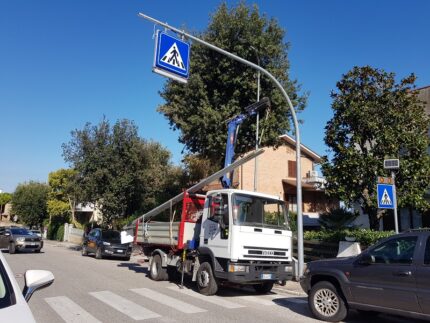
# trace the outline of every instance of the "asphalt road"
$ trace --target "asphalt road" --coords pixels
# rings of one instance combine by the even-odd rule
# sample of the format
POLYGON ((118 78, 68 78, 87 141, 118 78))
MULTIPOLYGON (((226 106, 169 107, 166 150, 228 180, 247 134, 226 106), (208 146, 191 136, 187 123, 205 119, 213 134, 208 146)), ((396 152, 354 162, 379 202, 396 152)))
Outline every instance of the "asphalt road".
MULTIPOLYGON (((4 254, 11 268, 17 276, 17 280, 21 287, 24 285, 23 274, 27 269, 43 269, 52 271, 55 277, 54 284, 47 288, 36 292, 28 303, 37 321, 41 323, 62 322, 134 322, 139 321, 152 322, 319 322, 311 317, 305 297, 281 293, 273 293, 269 295, 257 295, 250 289, 222 289, 217 296, 205 297, 193 290, 195 284, 188 282, 183 290, 177 284, 170 282, 154 282, 148 278, 146 264, 140 265, 135 257, 128 261, 109 259, 98 260, 91 256, 82 258, 80 252, 48 241, 40 254, 20 253, 12 255, 4 254)), ((346 322, 362 322, 377 321, 382 323, 395 322, 405 322, 405 319, 388 316, 379 316, 368 319, 353 311, 346 322)))

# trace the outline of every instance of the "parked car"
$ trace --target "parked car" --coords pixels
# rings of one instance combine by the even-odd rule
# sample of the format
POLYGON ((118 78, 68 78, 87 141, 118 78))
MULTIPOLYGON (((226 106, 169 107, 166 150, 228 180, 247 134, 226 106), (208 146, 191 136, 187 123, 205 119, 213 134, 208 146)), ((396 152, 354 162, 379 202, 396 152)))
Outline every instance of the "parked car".
POLYGON ((121 244, 121 236, 119 231, 113 230, 105 230, 97 228, 90 231, 88 235, 85 236, 82 247, 82 255, 86 256, 90 253, 94 253, 96 258, 100 259, 106 256, 119 257, 129 260, 131 255, 132 248, 130 243, 121 244))
POLYGON ((347 315, 349 309, 356 309, 362 311, 382 312, 414 318, 430 320, 430 230, 412 230, 385 239, 355 257, 331 259, 310 262, 305 269, 304 276, 301 280, 301 286, 308 295, 308 303, 311 311, 318 319, 333 322, 343 320, 347 315))
POLYGON ((34 234, 29 230, 24 228, 16 227, 0 227, 0 249, 8 249, 10 254, 14 254, 16 252, 26 250, 30 250, 39 253, 43 246, 43 242, 41 238, 34 234))
POLYGON ((0 316, 2 322, 27 323, 36 322, 27 303, 36 289, 37 290, 49 286, 54 281, 54 277, 51 272, 43 270, 28 270, 25 274, 25 286, 22 293, 16 281, 13 273, 9 267, 2 253, 0 251, 0 316))

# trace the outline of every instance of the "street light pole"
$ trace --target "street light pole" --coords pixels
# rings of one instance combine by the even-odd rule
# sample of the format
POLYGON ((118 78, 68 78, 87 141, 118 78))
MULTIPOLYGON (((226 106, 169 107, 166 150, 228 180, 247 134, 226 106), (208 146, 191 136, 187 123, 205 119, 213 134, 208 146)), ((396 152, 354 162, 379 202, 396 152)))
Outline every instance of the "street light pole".
MULTIPOLYGON (((257 183, 258 177, 257 173, 258 167, 258 156, 255 157, 254 172, 254 191, 257 191, 257 183)), ((259 145, 259 112, 257 112, 256 121, 256 140, 255 149, 257 152, 259 145)), ((257 73, 257 103, 260 99, 260 70, 258 70, 257 73)), ((258 66, 260 66, 260 60, 259 55, 257 50, 254 46, 250 46, 255 52, 256 53, 257 61, 258 66)))
POLYGON ((303 236, 302 200, 301 166, 301 149, 299 124, 297 119, 295 110, 289 97, 285 90, 277 79, 270 73, 266 70, 255 64, 238 56, 220 48, 194 36, 160 21, 157 20, 142 13, 139 13, 138 16, 171 30, 196 42, 206 46, 224 55, 251 67, 262 73, 268 77, 273 81, 284 97, 288 105, 293 121, 296 140, 296 184, 297 206, 297 222, 298 260, 298 271, 295 276, 299 277, 303 275, 304 259, 303 236))

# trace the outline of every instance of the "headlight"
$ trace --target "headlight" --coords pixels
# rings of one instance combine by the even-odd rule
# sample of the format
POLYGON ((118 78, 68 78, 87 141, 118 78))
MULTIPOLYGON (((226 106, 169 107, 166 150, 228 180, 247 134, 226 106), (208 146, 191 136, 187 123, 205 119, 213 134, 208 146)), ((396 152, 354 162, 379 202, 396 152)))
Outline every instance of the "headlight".
POLYGON ((249 272, 249 266, 241 265, 230 264, 229 267, 229 272, 249 272))
POLYGON ((25 238, 23 237, 20 237, 16 238, 16 241, 19 242, 24 242, 25 240, 25 238))
POLYGON ((285 273, 286 272, 292 273, 293 271, 293 267, 291 266, 285 266, 284 271, 285 269, 285 273))
POLYGON ((103 245, 109 246, 110 245, 112 245, 108 242, 105 242, 104 240, 103 245))

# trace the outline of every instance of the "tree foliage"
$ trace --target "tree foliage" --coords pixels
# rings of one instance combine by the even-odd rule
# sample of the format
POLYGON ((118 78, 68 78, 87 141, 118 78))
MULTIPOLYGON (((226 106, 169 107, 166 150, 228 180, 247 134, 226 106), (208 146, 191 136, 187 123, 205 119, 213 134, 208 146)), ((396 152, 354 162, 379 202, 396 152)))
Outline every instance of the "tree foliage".
POLYGON ((333 101, 332 106, 334 117, 326 125, 325 142, 333 154, 330 161, 326 155, 322 170, 328 182, 326 192, 350 204, 357 202, 368 216, 372 228, 378 229, 379 219, 377 205, 376 186, 377 176, 390 176, 389 171, 383 169, 383 160, 389 158, 400 158, 400 167, 396 175, 397 200, 399 207, 412 207, 423 210, 429 206, 424 197, 425 191, 430 187, 430 157, 427 152, 429 141, 427 133, 430 123, 424 111, 423 103, 418 100, 414 84, 416 77, 412 74, 396 83, 394 73, 389 73, 367 66, 363 67, 355 67, 341 78, 337 85, 337 90, 331 94, 333 101))
POLYGON ((344 229, 351 225, 351 224, 360 214, 357 212, 350 211, 344 207, 339 208, 335 208, 321 214, 318 220, 322 228, 328 230, 339 230, 344 229))
POLYGON ((75 183, 77 172, 72 169, 59 169, 59 170, 49 173, 48 178, 48 182, 50 189, 48 196, 48 214, 51 216, 58 216, 67 217, 68 215, 72 215, 72 221, 74 221, 74 213, 77 201, 77 198, 79 190, 76 189, 75 183))
POLYGON ((47 217, 47 201, 49 189, 49 186, 44 183, 34 182, 36 181, 30 181, 29 183, 19 184, 16 189, 12 197, 12 210, 14 214, 18 215, 19 220, 29 226, 38 226, 42 224, 44 219, 47 217))
POLYGON ((170 164, 170 153, 158 143, 141 139, 138 135, 137 128, 134 123, 128 120, 120 120, 111 126, 108 120, 104 119, 96 126, 87 123, 83 129, 72 131, 72 138, 70 142, 63 145, 63 155, 77 173, 76 178, 76 187, 79 191, 81 201, 88 203, 93 203, 99 207, 103 215, 103 219, 106 224, 111 224, 116 218, 123 218, 136 212, 154 207, 168 195, 177 193, 180 186, 177 169, 170 164))
POLYGON ((12 194, 8 193, 4 192, 6 193, 0 193, 0 218, 1 220, 1 215, 3 214, 5 209, 5 205, 10 202, 12 198, 12 194))
MULTIPOLYGON (((227 120, 240 113, 244 112, 244 108, 256 101, 257 86, 255 70, 247 66, 197 43, 193 43, 190 61, 190 77, 187 85, 168 80, 160 94, 165 101, 158 109, 169 121, 172 128, 180 131, 180 142, 185 144, 186 149, 192 153, 197 153, 219 167, 224 157, 227 132, 227 120)), ((298 112, 305 107, 306 97, 298 94, 300 87, 295 80, 291 80, 289 74, 289 63, 287 55, 289 44, 284 42, 285 32, 274 19, 269 19, 264 15, 260 15, 258 8, 254 5, 250 10, 242 1, 237 7, 229 9, 224 2, 213 15, 208 28, 202 33, 195 33, 199 38, 257 64, 269 71, 283 86, 298 112)), ((290 130, 289 119, 290 114, 287 104, 279 91, 269 79, 263 76, 261 80, 261 97, 268 96, 272 103, 271 112, 266 120, 262 114, 260 127, 264 130, 263 145, 277 145, 278 136, 290 130)), ((236 152, 240 153, 247 152, 255 146, 255 118, 250 118, 241 125, 236 152)))

